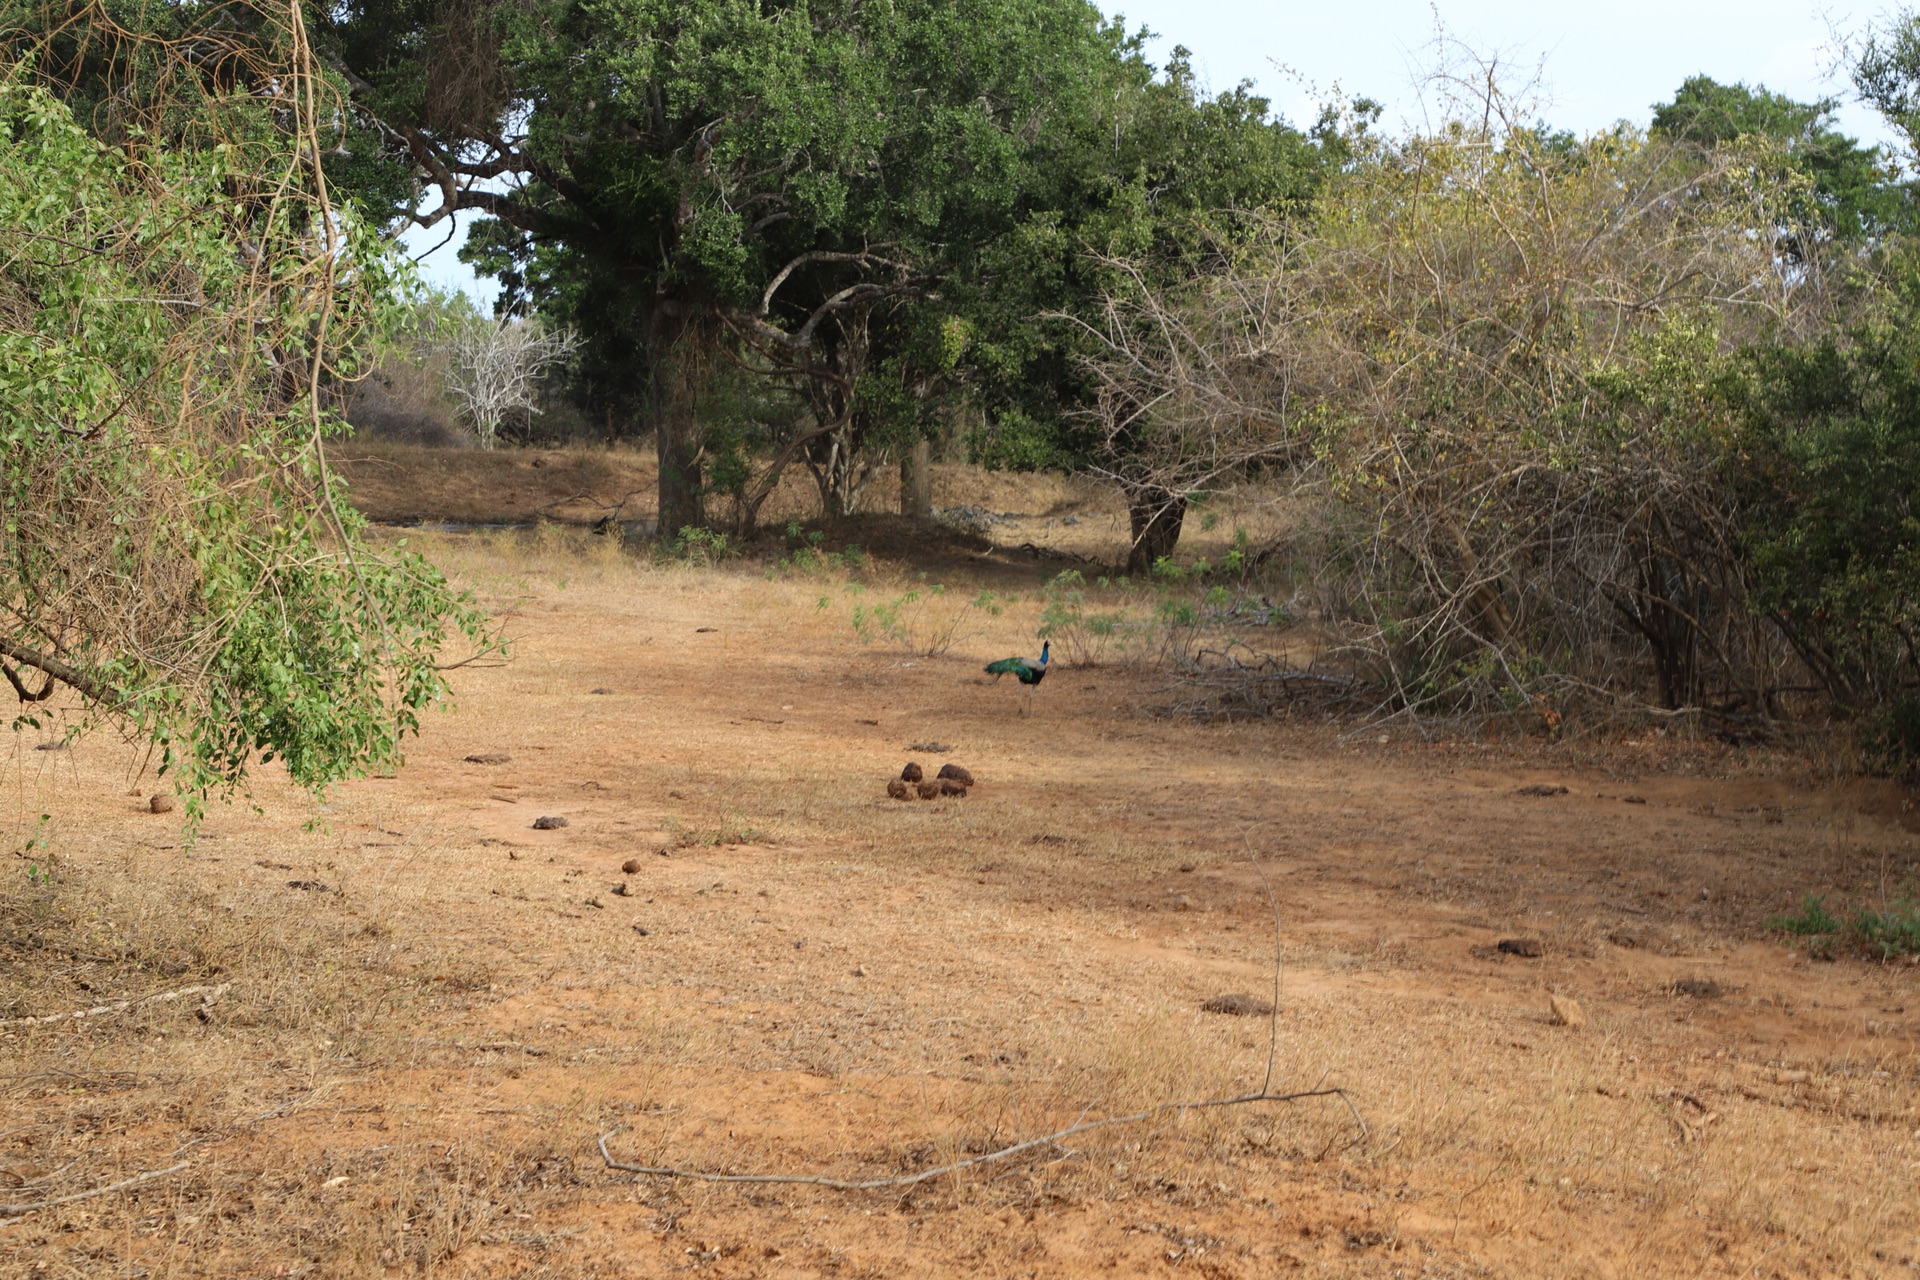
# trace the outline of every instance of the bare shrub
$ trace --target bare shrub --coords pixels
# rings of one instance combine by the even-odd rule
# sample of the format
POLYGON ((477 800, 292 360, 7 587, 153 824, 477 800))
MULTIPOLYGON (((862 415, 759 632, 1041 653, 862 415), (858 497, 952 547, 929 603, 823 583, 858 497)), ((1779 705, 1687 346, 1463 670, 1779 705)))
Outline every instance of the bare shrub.
POLYGON ((1496 67, 1476 66, 1473 76, 1444 80, 1450 110, 1437 129, 1395 141, 1355 134, 1356 163, 1328 191, 1312 219, 1273 225, 1261 242, 1224 251, 1219 271, 1170 294, 1134 285, 1109 299, 1103 352, 1094 365, 1109 448, 1168 491, 1190 494, 1244 475, 1286 476, 1306 512, 1296 539, 1267 553, 1295 563, 1333 653, 1379 691, 1382 712, 1525 713, 1555 728, 1571 706, 1640 702, 1650 686, 1659 710, 1765 714, 1790 680, 1791 652, 1753 611, 1727 464, 1732 425, 1710 382, 1737 341, 1791 329, 1823 296, 1816 263, 1778 264, 1772 229, 1792 183, 1768 144, 1745 140, 1710 150, 1647 137, 1625 126, 1584 139, 1548 133, 1499 85, 1496 67))
POLYGON ((461 405, 483 449, 493 449, 502 423, 515 413, 534 414, 540 412, 536 394, 540 381, 550 370, 568 360, 579 345, 575 336, 568 330, 551 331, 537 320, 506 319, 498 322, 469 313, 451 315, 435 342, 446 356, 446 391, 461 405))

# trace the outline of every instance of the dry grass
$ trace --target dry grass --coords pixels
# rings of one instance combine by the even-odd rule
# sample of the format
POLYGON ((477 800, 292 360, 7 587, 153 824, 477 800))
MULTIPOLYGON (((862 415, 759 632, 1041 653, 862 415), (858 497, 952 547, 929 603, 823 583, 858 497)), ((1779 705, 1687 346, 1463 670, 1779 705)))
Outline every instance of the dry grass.
POLYGON ((0 1224, 1 1271, 34 1276, 757 1275, 1141 1274, 1178 1264, 1212 1275, 1899 1274, 1920 1251, 1920 1023, 1919 970, 1791 963, 1751 931, 1782 886, 1913 861, 1906 832, 1788 802, 1786 823, 1734 823, 1733 782, 1648 776, 1653 805, 1620 806, 1615 782, 1569 775, 1572 797, 1516 800, 1526 775, 1472 754, 1359 754, 1299 726, 1196 727, 1124 711, 1151 685, 1129 670, 1061 671, 1021 722, 1008 690, 975 683, 983 657, 1028 649, 1038 607, 1032 592, 943 659, 860 645, 817 581, 637 560, 601 539, 541 533, 417 539, 503 613, 519 647, 512 666, 462 673, 459 712, 436 719, 400 777, 346 786, 319 815, 270 785, 257 812, 217 810, 194 850, 126 795, 127 756, 108 741, 11 757, 15 846, 43 810, 53 857, 7 860, 0 1018, 210 981, 234 984, 203 1022, 189 1003, 0 1034, 0 1168, 28 1180, 85 1157, 37 1192, 85 1188, 186 1159, 174 1178, 0 1224), (1337 1104, 1231 1109, 1087 1135, 1041 1157, 888 1196, 640 1184, 601 1169, 592 1137, 619 1124, 622 1158, 712 1168, 871 1174, 911 1171, 1095 1115, 1253 1087, 1267 1062, 1266 1020, 1201 1014, 1207 996, 1266 989, 1273 933, 1242 834, 1261 852, 1281 894, 1285 974, 1278 1059, 1288 1084, 1351 1087, 1371 1128, 1362 1142, 1337 1104), (982 781, 968 800, 897 805, 881 792, 916 740, 947 741, 982 781), (1580 1033, 1546 1025, 1546 990, 1577 995, 1592 1022, 1580 1033), (1544 960, 1485 959, 1490 941, 1524 931, 1548 942, 1544 960), (1690 1002, 1671 983, 1698 972, 1732 994, 1690 1002), (1698 908, 1700 884, 1752 889, 1698 908), (1630 950, 1605 941, 1625 922, 1649 940, 1630 950), (565 831, 528 830, 546 812, 570 817, 565 831))

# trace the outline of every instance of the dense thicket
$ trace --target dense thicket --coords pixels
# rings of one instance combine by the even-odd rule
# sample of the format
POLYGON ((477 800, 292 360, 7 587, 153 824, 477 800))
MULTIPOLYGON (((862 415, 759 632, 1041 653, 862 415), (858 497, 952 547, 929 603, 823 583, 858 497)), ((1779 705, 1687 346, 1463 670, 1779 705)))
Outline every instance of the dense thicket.
POLYGON ((1141 281, 1109 295, 1098 368, 1104 430, 1155 465, 1168 489, 1202 490, 1254 474, 1282 480, 1301 517, 1282 549, 1321 615, 1327 652, 1382 691, 1382 710, 1517 714, 1554 727, 1576 709, 1631 706, 1708 719, 1723 731, 1836 711, 1862 718, 1878 759, 1911 758, 1920 686, 1915 571, 1916 401, 1911 194, 1884 157, 1830 131, 1827 108, 1696 78, 1640 132, 1625 126, 1585 138, 1546 133, 1481 80, 1455 116, 1428 134, 1360 142, 1306 217, 1238 241, 1213 271, 1164 288, 1141 281))

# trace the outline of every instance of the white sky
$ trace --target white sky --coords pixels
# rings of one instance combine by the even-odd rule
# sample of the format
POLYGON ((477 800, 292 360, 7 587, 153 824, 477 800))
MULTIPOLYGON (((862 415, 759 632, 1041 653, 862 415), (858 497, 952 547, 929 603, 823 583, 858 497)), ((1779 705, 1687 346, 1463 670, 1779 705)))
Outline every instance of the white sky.
MULTIPOLYGON (((1835 33, 1857 33, 1882 10, 1843 8, 1816 0, 1614 0, 1576 5, 1504 0, 1349 0, 1127 0, 1102 0, 1103 8, 1123 13, 1131 29, 1144 25, 1158 33, 1149 50, 1158 64, 1176 43, 1189 47, 1202 82, 1219 91, 1249 78, 1293 124, 1311 124, 1322 97, 1336 85, 1348 96, 1369 96, 1388 106, 1383 122, 1390 130, 1422 120, 1417 73, 1429 64, 1437 14, 1452 35, 1482 53, 1493 52, 1527 73, 1542 61, 1548 104, 1541 115, 1552 125, 1586 133, 1622 119, 1645 124, 1655 103, 1669 98, 1685 77, 1702 72, 1723 81, 1756 83, 1803 100, 1848 96, 1843 74, 1835 72, 1835 33)), ((424 277, 437 287, 463 289, 489 307, 495 291, 492 281, 479 281, 455 256, 458 238, 420 263, 424 277)), ((1870 110, 1848 101, 1841 111, 1842 128, 1869 141, 1888 141, 1887 132, 1870 110)), ((445 225, 406 237, 415 254, 427 250, 446 235, 445 225)))

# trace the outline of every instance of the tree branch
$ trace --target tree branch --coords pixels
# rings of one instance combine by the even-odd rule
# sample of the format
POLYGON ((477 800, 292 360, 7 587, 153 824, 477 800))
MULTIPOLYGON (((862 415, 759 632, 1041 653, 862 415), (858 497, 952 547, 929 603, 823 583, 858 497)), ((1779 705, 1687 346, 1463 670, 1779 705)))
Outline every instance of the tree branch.
POLYGON ((0 672, 13 687, 21 703, 41 702, 51 695, 56 682, 54 676, 48 675, 41 689, 36 693, 30 692, 15 670, 1 661, 0 672))
POLYGON ((774 294, 799 267, 814 263, 848 263, 864 265, 879 264, 904 272, 905 268, 901 265, 865 252, 852 253, 822 250, 801 253, 781 268, 765 288, 756 314, 763 317, 768 314, 774 294))
MULTIPOLYGON (((111 706, 123 702, 124 698, 110 686, 60 659, 45 654, 0 635, 0 657, 36 670, 67 685, 94 702, 111 706)), ((21 684, 12 672, 7 671, 8 679, 21 694, 23 701, 37 701, 46 696, 45 692, 35 697, 27 697, 21 684)))

